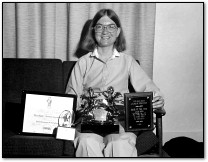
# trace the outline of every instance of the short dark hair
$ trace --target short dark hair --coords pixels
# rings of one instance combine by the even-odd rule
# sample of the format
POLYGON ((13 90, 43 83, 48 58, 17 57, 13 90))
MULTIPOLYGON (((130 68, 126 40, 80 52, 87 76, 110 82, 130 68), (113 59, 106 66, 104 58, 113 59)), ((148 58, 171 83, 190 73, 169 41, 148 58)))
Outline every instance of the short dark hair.
POLYGON ((114 47, 116 48, 118 52, 122 52, 122 51, 126 50, 126 43, 125 39, 121 25, 119 18, 115 12, 113 10, 109 9, 101 9, 101 10, 97 12, 93 19, 91 23, 88 31, 81 45, 82 49, 89 51, 93 51, 97 45, 96 42, 95 37, 95 33, 93 29, 94 27, 97 23, 100 18, 106 15, 112 20, 116 23, 117 27, 121 28, 120 29, 120 33, 116 40, 115 44, 114 42, 114 47))

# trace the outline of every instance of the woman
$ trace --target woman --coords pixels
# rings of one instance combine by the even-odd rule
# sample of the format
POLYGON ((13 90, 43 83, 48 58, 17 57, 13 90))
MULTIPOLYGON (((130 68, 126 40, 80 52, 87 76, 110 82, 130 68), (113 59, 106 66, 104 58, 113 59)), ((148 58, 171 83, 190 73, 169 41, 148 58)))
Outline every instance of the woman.
MULTIPOLYGON (((102 9, 94 16, 89 30, 83 43, 83 49, 90 51, 90 52, 79 59, 76 64, 72 72, 67 86, 66 93, 76 94, 78 98, 77 112, 81 109, 80 102, 80 96, 91 86, 95 92, 102 92, 106 91, 108 87, 112 86, 115 92, 120 92, 121 94, 128 93, 128 78, 129 78, 136 92, 150 91, 154 92, 153 104, 153 108, 162 108, 164 105, 164 100, 159 90, 149 77, 145 73, 133 57, 122 52, 126 49, 126 45, 120 21, 115 12, 109 9, 102 9)), ((136 142, 136 134, 129 132, 125 132, 124 128, 120 125, 119 134, 110 134, 103 138, 103 137, 93 133, 80 133, 79 127, 77 130, 77 134, 74 143, 76 150, 76 157, 137 157, 137 151, 135 146, 136 142)))

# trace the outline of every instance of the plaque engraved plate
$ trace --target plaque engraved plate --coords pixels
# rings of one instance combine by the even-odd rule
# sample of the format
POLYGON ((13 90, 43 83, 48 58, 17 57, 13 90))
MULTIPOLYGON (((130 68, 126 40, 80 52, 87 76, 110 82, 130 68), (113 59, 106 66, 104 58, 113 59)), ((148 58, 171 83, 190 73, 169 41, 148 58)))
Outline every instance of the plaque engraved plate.
POLYGON ((124 94, 125 115, 125 127, 126 131, 130 131, 149 130, 153 130, 153 114, 152 105, 153 93, 151 92, 138 92, 136 93, 128 93, 124 94))

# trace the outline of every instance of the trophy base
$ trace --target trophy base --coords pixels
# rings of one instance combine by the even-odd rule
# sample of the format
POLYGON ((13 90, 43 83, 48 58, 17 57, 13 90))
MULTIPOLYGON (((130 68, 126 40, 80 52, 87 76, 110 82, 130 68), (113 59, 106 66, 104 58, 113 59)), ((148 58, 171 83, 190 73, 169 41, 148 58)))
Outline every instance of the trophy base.
POLYGON ((75 136, 75 128, 69 127, 62 127, 58 126, 56 134, 56 139, 69 140, 74 140, 75 136))
POLYGON ((118 134, 119 132, 119 125, 117 124, 104 124, 100 123, 102 124, 95 123, 93 124, 89 123, 91 124, 87 123, 81 123, 81 133, 95 133, 100 135, 103 136, 110 134, 118 134))

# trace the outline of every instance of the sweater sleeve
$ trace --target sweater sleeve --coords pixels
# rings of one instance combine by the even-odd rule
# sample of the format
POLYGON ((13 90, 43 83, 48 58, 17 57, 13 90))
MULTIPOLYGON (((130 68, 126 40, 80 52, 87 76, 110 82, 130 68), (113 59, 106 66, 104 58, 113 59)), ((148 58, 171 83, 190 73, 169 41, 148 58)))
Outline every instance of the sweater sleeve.
POLYGON ((132 58, 132 61, 130 67, 130 80, 136 92, 150 92, 148 91, 156 92, 160 91, 158 87, 155 84, 149 77, 141 67, 136 61, 136 60, 132 58))

